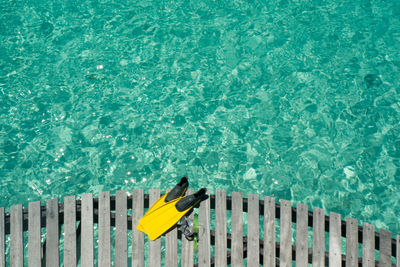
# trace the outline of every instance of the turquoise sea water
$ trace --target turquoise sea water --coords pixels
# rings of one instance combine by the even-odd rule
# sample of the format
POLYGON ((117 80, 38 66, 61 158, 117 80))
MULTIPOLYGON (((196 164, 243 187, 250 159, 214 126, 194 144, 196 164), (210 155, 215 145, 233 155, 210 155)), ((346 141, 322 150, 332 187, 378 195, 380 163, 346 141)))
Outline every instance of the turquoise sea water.
POLYGON ((400 1, 116 1, 45 1, 0 1, 0 207, 29 201, 106 190, 170 187, 184 175, 189 175, 192 188, 207 187, 211 192, 220 189, 273 196, 320 207, 369 222, 394 232, 400 233, 400 63, 400 1))

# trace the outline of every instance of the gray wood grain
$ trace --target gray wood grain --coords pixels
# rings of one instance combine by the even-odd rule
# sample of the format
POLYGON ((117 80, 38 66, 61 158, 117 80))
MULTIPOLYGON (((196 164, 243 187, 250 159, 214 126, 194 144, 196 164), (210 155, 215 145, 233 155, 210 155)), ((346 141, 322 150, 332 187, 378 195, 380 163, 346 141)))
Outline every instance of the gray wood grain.
POLYGON ((82 195, 81 200, 81 207, 82 211, 81 218, 81 267, 93 267, 94 263, 93 228, 93 197, 91 193, 87 193, 82 195))
POLYGON ((400 235, 397 235, 396 240, 396 267, 400 267, 400 235))
POLYGON ((243 200, 242 193, 238 192, 232 192, 232 214, 231 225, 232 237, 231 252, 232 250, 231 257, 232 255, 231 266, 234 267, 242 267, 243 265, 243 207, 243 200))
POLYGON ((258 194, 248 194, 248 232, 247 255, 247 262, 248 266, 259 266, 259 198, 258 194))
POLYGON ((76 241, 77 243, 76 234, 76 200, 75 196, 68 196, 64 198, 64 267, 76 267, 77 263, 77 250, 76 241))
POLYGON ((291 202, 286 200, 280 200, 281 207, 280 208, 280 262, 280 266, 284 267, 287 266, 292 266, 292 225, 291 206, 291 202))
POLYGON ((28 206, 28 266, 31 267, 35 266, 41 267, 41 212, 40 201, 36 201, 34 202, 30 202, 28 206))
POLYGON ((23 220, 22 213, 23 209, 21 204, 11 206, 10 211, 10 267, 24 267, 24 253, 23 230, 23 220))
POLYGON ((99 203, 99 212, 98 217, 99 215, 98 230, 98 265, 101 267, 107 267, 111 265, 111 248, 110 225, 110 194, 107 190, 106 192, 100 192, 98 197, 99 203))
POLYGON ((341 215, 333 212, 330 213, 329 224, 329 266, 336 266, 341 267, 341 262, 342 264, 341 257, 341 247, 342 249, 341 240, 341 215))
POLYGON ((128 267, 128 243, 127 236, 128 238, 127 229, 128 225, 127 216, 127 192, 122 190, 116 192, 116 216, 115 239, 115 266, 120 267, 128 267))
MULTIPOLYGON (((149 266, 156 267, 162 266, 161 265, 161 238, 159 238, 153 241, 149 241, 149 266)), ((160 190, 158 189, 150 189, 149 192, 149 196, 150 206, 154 204, 160 197, 160 190)))
POLYGON ((325 223, 324 218, 325 220, 325 214, 323 209, 314 207, 313 212, 313 245, 312 252, 313 250, 312 262, 312 266, 318 267, 322 267, 325 266, 325 223))
POLYGON ((176 267, 178 263, 177 262, 177 245, 178 247, 177 236, 178 232, 176 226, 166 233, 165 242, 165 266, 168 267, 176 267))
POLYGON ((172 229, 166 234, 165 243, 165 250, 166 248, 165 255, 165 266, 168 267, 176 267, 177 265, 177 236, 178 232, 176 227, 172 229))
POLYGON ((226 192, 217 189, 216 194, 215 215, 216 213, 215 222, 215 258, 216 266, 227 266, 227 229, 226 206, 226 192))
POLYGON ((1 207, 0 210, 0 267, 4 267, 6 266, 5 251, 5 211, 4 207, 1 207))
POLYGON ((358 222, 356 219, 348 217, 346 220, 346 266, 357 266, 358 258, 358 222))
POLYGON ((362 266, 365 267, 374 267, 375 265, 375 231, 374 226, 367 223, 363 223, 363 236, 362 257, 362 266))
POLYGON ((47 200, 46 205, 46 266, 59 266, 59 228, 58 205, 58 198, 47 200))
POLYGON ((132 267, 140 267, 144 266, 144 234, 136 229, 137 226, 140 219, 143 215, 144 211, 144 193, 143 189, 134 189, 132 196, 132 253, 132 267))
MULTIPOLYGON (((194 263, 193 243, 192 241, 188 241, 185 237, 182 237, 181 259, 181 266, 184 267, 193 267, 194 263)), ((192 189, 188 189, 186 194, 189 195, 193 194, 193 190, 192 189)), ((193 221, 194 220, 194 216, 192 212, 189 216, 189 220, 193 221)))
MULTIPOLYGON (((46 202, 46 266, 59 266, 58 199, 51 199, 46 202)), ((75 196, 64 197, 64 266, 76 266, 76 217, 75 196)), ((111 262, 110 247, 110 192, 101 192, 99 196, 99 266, 110 266, 111 262)), ((215 251, 215 266, 226 266, 227 237, 226 226, 226 192, 216 190, 215 251)), ((116 258, 116 266, 127 266, 127 198, 126 191, 118 191, 116 201, 116 255, 123 255, 116 258), (122 240, 121 250, 117 248, 117 243, 122 240)), ((232 266, 243 266, 243 236, 242 193, 232 192, 232 266)), ((28 266, 41 266, 40 251, 41 238, 40 233, 40 201, 29 203, 28 212, 28 266)), ((257 266, 259 249, 259 200, 257 194, 248 194, 248 257, 247 261, 249 266, 257 266)), ((264 197, 264 266, 275 266, 275 198, 264 197)), ((22 205, 11 206, 10 215, 10 266, 23 266, 22 205)), ((297 204, 296 243, 296 266, 307 266, 308 250, 308 213, 307 205, 297 204)), ((281 200, 281 237, 280 266, 291 266, 291 201, 281 200), (285 247, 289 247, 290 255, 285 254, 285 247)), ((313 217, 313 252, 312 256, 313 266, 324 266, 325 240, 325 215, 322 209, 314 208, 313 217)), ((203 246, 203 251, 199 253, 199 266, 210 266, 210 204, 208 200, 201 203, 200 214, 200 235, 199 250, 203 246)), ((329 266, 341 266, 341 215, 331 212, 329 219, 329 266)), ((358 220, 347 217, 346 226, 346 260, 348 266, 356 266, 358 261, 358 220)), ((375 266, 375 230, 373 225, 363 223, 362 266, 375 266)), ((87 241, 88 232, 93 247, 93 201, 91 194, 84 194, 82 198, 82 242, 87 241), (89 223, 91 231, 87 227, 89 223)), ((392 266, 391 249, 391 232, 381 229, 380 234, 380 259, 379 266, 392 266)), ((177 266, 177 233, 176 229, 166 234, 166 266, 177 266)), ((143 215, 143 190, 135 190, 133 200, 133 225, 136 226, 138 221, 143 215)), ((193 243, 182 241, 182 266, 193 266, 193 243)), ((5 250, 5 244, 4 208, 0 208, 0 249, 5 250)), ((161 249, 158 254, 153 252, 149 254, 149 266, 161 266, 161 249)), ((90 262, 87 256, 91 253, 84 253, 82 247, 82 266, 93 266, 93 256, 90 262)), ((160 196, 158 189, 151 189, 150 194, 150 204, 154 203, 160 196)), ((142 253, 138 252, 139 257, 132 257, 133 266, 144 266, 143 262, 137 261, 142 253)), ((396 254, 400 253, 400 236, 396 236, 396 254)), ((5 265, 4 253, 0 258, 0 267, 5 265)), ((396 266, 400 267, 400 260, 396 259, 396 266)), ((136 246, 139 250, 144 251, 143 246, 136 246)), ((140 244, 139 237, 135 243, 140 244)), ((143 235, 133 227, 137 233, 143 235)))
POLYGON ((275 207, 276 203, 275 202, 275 198, 266 196, 264 199, 264 244, 263 259, 264 263, 263 266, 276 266, 276 220, 275 207))
POLYGON ((209 198, 200 203, 199 214, 199 226, 198 257, 198 267, 209 267, 210 265, 210 209, 210 200, 209 198))
POLYGON ((379 237, 380 243, 379 241, 380 248, 379 259, 380 257, 379 266, 380 267, 387 267, 391 266, 392 261, 391 260, 391 232, 387 231, 388 230, 381 229, 380 232, 379 237))
POLYGON ((297 204, 296 223, 296 267, 308 267, 308 206, 303 204, 297 204))

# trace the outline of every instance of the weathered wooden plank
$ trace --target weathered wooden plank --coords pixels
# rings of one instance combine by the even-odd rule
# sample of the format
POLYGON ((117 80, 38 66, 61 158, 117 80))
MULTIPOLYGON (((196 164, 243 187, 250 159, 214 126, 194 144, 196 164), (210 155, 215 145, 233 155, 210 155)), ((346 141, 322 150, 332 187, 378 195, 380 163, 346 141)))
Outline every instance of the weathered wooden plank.
POLYGON ((297 204, 296 221, 296 267, 308 267, 308 206, 303 204, 297 204))
POLYGON ((128 267, 128 256, 127 249, 128 251, 127 229, 128 225, 127 214, 127 192, 122 190, 116 192, 116 212, 115 246, 115 266, 122 267, 128 267))
POLYGON ((347 217, 346 222, 346 266, 357 266, 358 258, 358 222, 356 219, 347 217))
POLYGON ((264 199, 264 242, 263 259, 264 263, 263 266, 276 266, 276 225, 275 221, 276 217, 275 210, 275 198, 266 196, 264 199))
MULTIPOLYGON (((187 240, 186 238, 182 237, 181 260, 182 261, 181 264, 182 267, 193 267, 194 263, 193 242, 187 240)), ((189 195, 193 194, 193 190, 192 189, 188 189, 190 190, 187 190, 187 195, 189 195)), ((189 216, 189 220, 193 221, 194 217, 193 213, 192 212, 189 216)))
MULTIPOLYGON (((148 241, 150 242, 149 247, 149 266, 156 267, 162 266, 161 265, 161 238, 159 238, 153 241, 148 241)), ((150 189, 149 194, 149 196, 150 206, 154 204, 160 197, 160 190, 158 189, 150 189)))
POLYGON ((209 267, 210 265, 210 209, 210 199, 208 198, 200 203, 199 214, 199 236, 198 249, 199 247, 198 256, 198 267, 209 267))
POLYGON ((387 231, 388 230, 381 229, 380 232, 379 237, 380 243, 379 241, 380 250, 380 254, 379 259, 380 257, 379 265, 380 267, 384 267, 391 266, 392 263, 391 258, 391 232, 387 231))
POLYGON ((81 200, 81 207, 82 211, 81 216, 81 267, 91 267, 94 265, 93 234, 93 197, 91 193, 87 193, 82 195, 81 200))
POLYGON ((1 207, 0 210, 0 267, 4 267, 6 266, 5 251, 5 211, 4 207, 1 207))
POLYGON ((178 232, 176 227, 172 229, 166 234, 165 243, 165 250, 166 248, 165 255, 165 266, 168 267, 173 267, 177 266, 177 236, 178 232))
POLYGON ((58 205, 58 199, 54 198, 46 201, 46 266, 59 266, 59 228, 58 205))
POLYGON ((333 212, 330 213, 329 226, 329 266, 335 266, 341 267, 342 264, 341 257, 341 215, 333 212))
POLYGON ((313 247, 312 266, 321 267, 325 266, 325 215, 324 210, 315 207, 313 210, 313 247))
POLYGON ((226 191, 216 190, 216 194, 215 212, 216 215, 215 220, 215 260, 216 266, 227 266, 227 232, 226 203, 226 191))
POLYGON ((166 233, 165 242, 165 266, 168 267, 174 267, 178 266, 177 263, 177 238, 178 232, 176 227, 175 227, 171 229, 166 233))
POLYGON ((30 202, 28 206, 28 266, 30 267, 37 266, 41 267, 41 212, 40 201, 36 201, 34 202, 30 202))
POLYGON ((280 266, 284 267, 287 266, 292 266, 292 228, 291 221, 292 223, 291 208, 291 202, 286 200, 280 200, 281 207, 280 208, 280 262, 280 266))
POLYGON ((99 215, 98 230, 98 262, 99 266, 111 266, 111 252, 110 221, 110 194, 107 190, 106 192, 100 192, 98 197, 99 203, 99 212, 98 217, 99 215))
POLYGON ((400 267, 400 235, 397 235, 396 240, 396 267, 400 267))
POLYGON ((259 194, 248 194, 248 232, 247 255, 247 262, 248 266, 259 266, 259 194))
POLYGON ((143 215, 144 211, 144 193, 143 189, 134 189, 132 197, 132 267, 140 267, 144 266, 144 234, 136 229, 137 226, 140 219, 143 215))
POLYGON ((76 200, 75 196, 68 196, 64 198, 64 267, 76 267, 77 263, 77 251, 76 240, 77 242, 76 235, 76 200))
POLYGON ((238 192, 232 192, 232 214, 231 225, 232 237, 231 252, 232 250, 231 257, 232 255, 231 266, 234 267, 242 267, 243 265, 243 207, 243 202, 242 193, 238 192))
POLYGON ((365 267, 374 267, 375 265, 375 235, 374 226, 367 223, 363 223, 363 237, 362 258, 362 266, 365 267))
POLYGON ((10 267, 24 267, 24 259, 23 224, 23 220, 22 213, 23 209, 21 204, 11 206, 10 211, 10 267))

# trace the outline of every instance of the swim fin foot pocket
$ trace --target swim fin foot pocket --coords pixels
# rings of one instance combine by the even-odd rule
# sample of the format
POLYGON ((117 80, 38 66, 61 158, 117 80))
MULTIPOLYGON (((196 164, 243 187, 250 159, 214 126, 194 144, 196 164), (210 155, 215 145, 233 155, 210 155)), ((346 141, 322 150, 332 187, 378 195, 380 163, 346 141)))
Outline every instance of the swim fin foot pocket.
POLYGON ((189 184, 186 176, 185 176, 183 177, 182 177, 180 182, 169 192, 165 198, 164 202, 166 203, 184 195, 186 191, 189 184))
POLYGON ((176 209, 180 212, 182 212, 188 209, 189 208, 194 206, 200 202, 205 195, 207 191, 204 187, 197 192, 191 195, 185 197, 179 200, 175 205, 176 209))

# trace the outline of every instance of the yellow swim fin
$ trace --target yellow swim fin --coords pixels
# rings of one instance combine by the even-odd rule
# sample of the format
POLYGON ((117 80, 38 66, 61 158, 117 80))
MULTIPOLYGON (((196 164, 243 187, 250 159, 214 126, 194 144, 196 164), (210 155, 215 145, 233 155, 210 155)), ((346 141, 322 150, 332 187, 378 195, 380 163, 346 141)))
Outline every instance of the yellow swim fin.
POLYGON ((154 210, 149 214, 147 214, 139 220, 139 225, 138 223, 137 229, 147 234, 150 240, 154 240, 170 229, 172 227, 190 210, 204 198, 207 190, 203 188, 194 194, 181 198, 175 199, 154 210))
MULTIPOLYGON (((172 190, 165 194, 152 205, 149 209, 144 216, 144 217, 149 215, 150 214, 155 210, 161 207, 162 207, 169 202, 174 200, 183 198, 186 192, 188 185, 189 185, 188 180, 186 176, 183 176, 180 181, 172 190)), ((137 224, 137 229, 143 232, 143 230, 140 225, 141 224, 137 224)))

